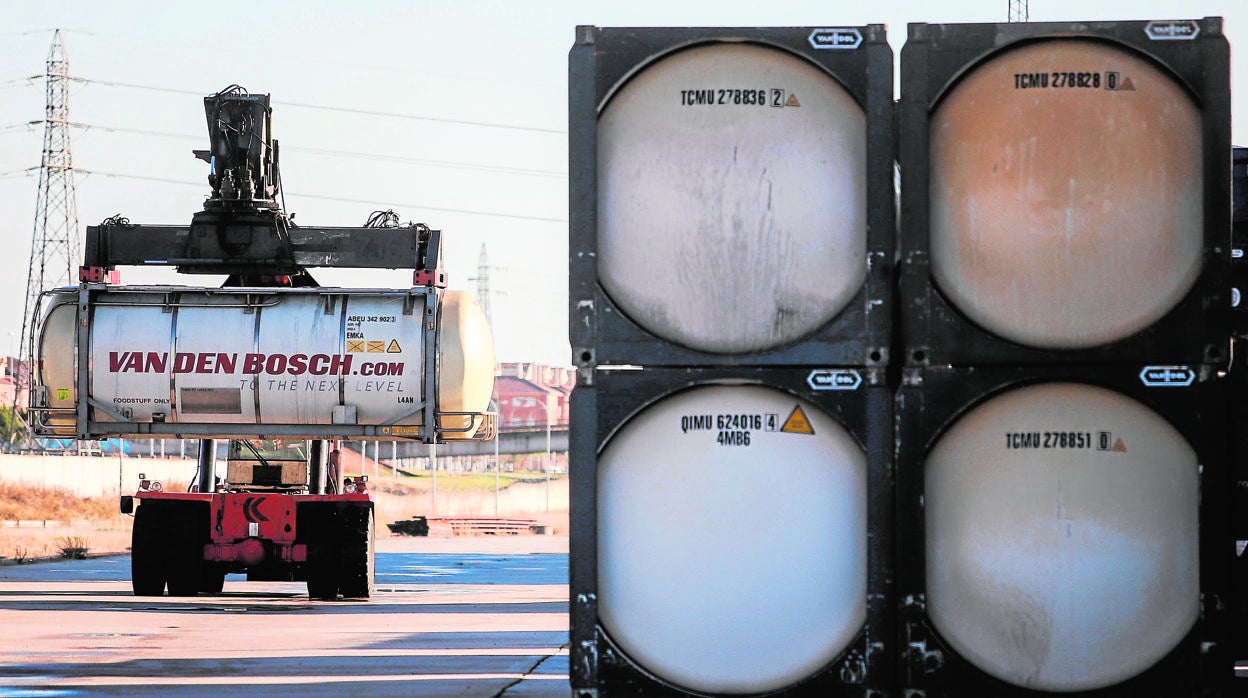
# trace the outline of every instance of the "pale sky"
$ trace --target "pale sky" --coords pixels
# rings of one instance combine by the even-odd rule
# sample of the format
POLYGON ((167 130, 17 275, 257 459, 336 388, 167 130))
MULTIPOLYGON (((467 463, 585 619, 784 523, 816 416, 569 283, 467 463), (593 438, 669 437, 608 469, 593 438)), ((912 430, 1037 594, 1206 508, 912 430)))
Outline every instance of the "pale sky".
MULTIPOLYGON (((499 360, 570 364, 567 336, 567 57, 578 23, 605 26, 824 26, 886 23, 897 62, 909 22, 998 22, 1007 20, 1007 0, 959 0, 947 3, 894 0, 844 5, 819 1, 710 2, 559 0, 555 1, 479 0, 335 3, 316 0, 213 3, 13 1, 0 8, 0 211, 0 232, 6 251, 0 262, 0 347, 11 354, 17 349, 36 206, 37 171, 42 143, 44 113, 44 66, 54 28, 62 28, 72 75, 88 80, 71 86, 71 120, 92 128, 71 130, 81 228, 119 213, 138 223, 187 225, 208 191, 205 166, 189 151, 208 146, 202 97, 236 82, 254 93, 271 92, 288 210, 304 225, 361 225, 372 210, 386 208, 444 231, 445 259, 451 287, 474 290, 481 244, 488 246, 496 345, 499 360)), ((1248 111, 1248 69, 1242 64, 1248 48, 1248 4, 1238 0, 1030 0, 1032 21, 1167 19, 1221 16, 1232 47, 1233 113, 1248 111)), ((318 274, 325 284, 406 287, 410 274, 318 274)), ((1233 125, 1234 142, 1248 145, 1248 128, 1242 120, 1233 125)), ((150 281, 148 277, 123 271, 123 281, 150 281)))

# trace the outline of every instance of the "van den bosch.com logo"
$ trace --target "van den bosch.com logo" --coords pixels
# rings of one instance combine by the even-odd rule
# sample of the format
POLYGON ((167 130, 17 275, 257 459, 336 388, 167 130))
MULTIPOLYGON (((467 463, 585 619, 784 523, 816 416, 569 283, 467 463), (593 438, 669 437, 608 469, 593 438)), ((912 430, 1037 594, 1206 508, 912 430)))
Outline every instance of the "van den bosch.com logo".
POLYGON ((179 352, 170 356, 169 352, 111 351, 108 363, 110 373, 285 375, 298 376, 306 374, 317 376, 328 375, 399 376, 404 374, 404 362, 390 361, 356 361, 355 354, 252 353, 240 354, 236 352, 179 352))

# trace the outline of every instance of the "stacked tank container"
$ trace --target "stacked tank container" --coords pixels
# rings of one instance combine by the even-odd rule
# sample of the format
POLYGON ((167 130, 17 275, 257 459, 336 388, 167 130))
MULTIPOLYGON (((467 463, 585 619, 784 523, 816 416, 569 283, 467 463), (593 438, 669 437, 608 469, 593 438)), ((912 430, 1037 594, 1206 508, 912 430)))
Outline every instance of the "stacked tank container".
POLYGON ((576 696, 638 695, 1075 696, 1216 695, 1229 685, 1228 620, 1231 547, 1227 390, 1231 321, 1229 54, 1219 19, 1055 24, 911 25, 901 60, 901 99, 894 122, 892 57, 882 27, 579 29, 570 58, 570 333, 579 379, 572 397, 571 681, 576 696))
POLYGON ((1225 371, 1229 346, 1229 50, 1218 19, 1194 21, 956 25, 911 24, 901 63, 900 164, 903 171, 900 306, 906 366, 897 399, 899 688, 925 696, 1196 695, 1230 676, 1219 628, 1227 586, 1227 472, 1225 371))
POLYGON ((891 336, 894 235, 892 55, 881 25, 857 27, 639 29, 580 27, 570 56, 571 338, 579 379, 572 397, 571 681, 576 695, 782 694, 859 695, 886 684, 892 671, 890 622, 891 392, 884 378, 891 336))

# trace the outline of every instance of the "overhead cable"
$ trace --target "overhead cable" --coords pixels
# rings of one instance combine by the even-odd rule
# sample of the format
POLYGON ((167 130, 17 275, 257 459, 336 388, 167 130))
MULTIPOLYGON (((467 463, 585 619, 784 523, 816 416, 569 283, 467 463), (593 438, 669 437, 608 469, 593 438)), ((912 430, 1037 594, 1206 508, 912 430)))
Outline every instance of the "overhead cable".
MULTIPOLYGON (((391 112, 278 100, 274 100, 272 104, 294 107, 355 114, 460 125, 563 135, 567 133, 565 129, 559 129, 480 121, 427 116, 397 112, 391 112)), ((68 77, 72 81, 82 83, 153 91, 177 94, 203 95, 203 91, 163 87, 116 81, 110 81, 79 77, 68 77)))
MULTIPOLYGON (((281 149, 285 152, 299 152, 333 157, 352 158, 381 161, 502 173, 557 178, 566 177, 566 172, 481 164, 422 159, 381 153, 372 153, 283 145, 281 149)), ((203 136, 124 127, 96 125, 70 121, 67 125, 85 130, 98 130, 114 133, 121 133, 195 141, 201 141, 203 136)), ((30 123, 43 123, 39 121, 30 123)))
MULTIPOLYGON (((335 196, 329 195, 292 192, 285 192, 288 196, 309 199, 374 205, 406 209, 417 209, 482 216, 556 223, 567 223, 567 218, 549 217, 433 206, 418 203, 386 201, 335 196)), ((75 168, 76 173, 112 178, 120 178, 190 186, 207 187, 206 182, 121 173, 75 168)))

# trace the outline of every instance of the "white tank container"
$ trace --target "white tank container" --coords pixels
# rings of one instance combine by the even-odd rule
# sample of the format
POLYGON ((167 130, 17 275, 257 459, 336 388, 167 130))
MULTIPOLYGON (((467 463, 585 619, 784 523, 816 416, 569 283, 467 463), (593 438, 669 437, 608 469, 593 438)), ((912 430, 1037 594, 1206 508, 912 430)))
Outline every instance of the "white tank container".
POLYGON ((1052 39, 1007 50, 970 71, 938 105, 930 121, 931 270, 937 284, 959 310, 990 332, 1020 344, 1047 349, 1079 349, 1105 344, 1131 336, 1164 317, 1192 287, 1200 273, 1204 237, 1201 116, 1192 97, 1171 76, 1135 53, 1103 43, 1076 39, 1052 39))
POLYGON ((937 630, 959 654, 990 675, 1015 685, 1043 691, 1088 691, 1122 682, 1150 668, 1176 646, 1197 620, 1199 600, 1199 476, 1197 456, 1181 434, 1156 413, 1132 399, 1104 388, 1072 383, 1047 383, 1011 390, 974 407, 941 436, 926 461, 925 492, 927 611, 937 630))
MULTIPOLYGON (((235 425, 297 424, 418 425, 424 420, 416 408, 423 402, 426 351, 436 349, 424 346, 424 296, 410 297, 406 291, 319 289, 205 289, 178 287, 119 287, 93 293, 90 309, 90 345, 81 353, 76 347, 77 289, 62 290, 45 297, 46 313, 37 338, 38 380, 50 408, 74 408, 79 400, 76 358, 88 357, 90 396, 130 421, 235 425)), ((493 343, 484 315, 471 295, 458 290, 440 293, 437 316, 438 411, 484 411, 488 408, 494 373, 493 343)), ((74 433, 74 418, 61 415, 49 419, 49 427, 74 433)), ((92 421, 116 421, 104 410, 92 408, 92 421)), ((442 426, 465 421, 457 417, 443 422, 442 426)))
POLYGON ((861 446, 844 428, 808 403, 771 388, 739 385, 698 387, 663 399, 634 416, 613 435, 598 459, 598 609, 603 626, 624 652, 647 671, 683 689, 713 694, 759 693, 779 689, 816 674, 846 649, 866 622, 867 586, 866 456, 861 446))
POLYGON ((763 351, 797 341, 835 318, 866 280, 866 123, 863 109, 839 82, 812 64, 783 50, 745 43, 715 43, 686 49, 659 59, 628 78, 601 110, 598 126, 598 273, 605 291, 632 321, 663 339, 697 350, 721 354, 763 351))

